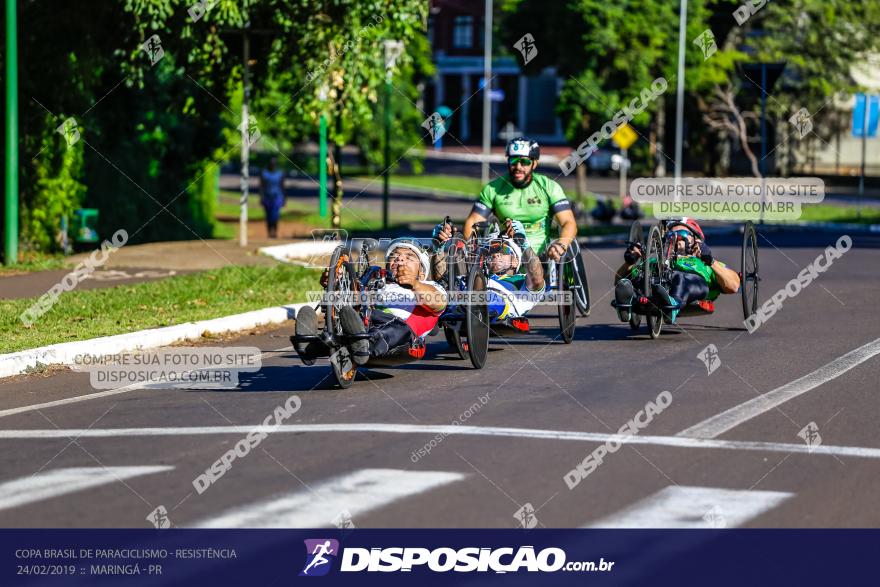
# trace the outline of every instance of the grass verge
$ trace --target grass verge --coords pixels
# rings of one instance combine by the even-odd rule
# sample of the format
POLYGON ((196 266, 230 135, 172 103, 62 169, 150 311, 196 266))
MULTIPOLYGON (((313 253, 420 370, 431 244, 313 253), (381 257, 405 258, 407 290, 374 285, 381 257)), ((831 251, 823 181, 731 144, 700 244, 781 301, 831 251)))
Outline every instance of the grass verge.
POLYGON ((29 328, 24 327, 19 316, 38 299, 30 298, 0 301, 0 354, 42 346, 220 317, 280 305, 306 301, 305 292, 318 288, 319 271, 295 266, 279 265, 274 267, 256 266, 231 266, 204 272, 131 285, 84 291, 74 291, 62 294, 55 305, 29 328))

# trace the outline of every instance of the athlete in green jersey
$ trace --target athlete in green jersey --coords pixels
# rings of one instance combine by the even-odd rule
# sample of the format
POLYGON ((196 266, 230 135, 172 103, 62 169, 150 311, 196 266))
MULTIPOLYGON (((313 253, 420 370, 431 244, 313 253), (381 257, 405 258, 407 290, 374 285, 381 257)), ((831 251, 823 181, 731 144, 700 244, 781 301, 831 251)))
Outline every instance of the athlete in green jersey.
POLYGON ((485 186, 466 221, 463 230, 465 238, 469 237, 476 223, 485 221, 493 212, 503 226, 508 220, 515 221, 517 229, 521 223, 531 248, 539 255, 546 253, 551 260, 558 260, 577 235, 577 224, 570 203, 557 182, 541 174, 534 172, 540 155, 539 143, 520 137, 507 144, 506 153, 508 159, 509 175, 498 178, 485 186), (555 219, 560 227, 560 238, 551 242, 550 234, 551 222, 555 219))
MULTIPOLYGON (((736 293, 740 285, 739 275, 713 256, 710 248, 705 242, 704 235, 698 223, 689 217, 669 222, 667 236, 675 241, 676 255, 668 291, 664 285, 654 286, 660 303, 672 308, 667 321, 674 322, 679 310, 690 303, 706 300, 715 300, 719 295, 736 293)), ((628 321, 636 292, 634 284, 638 283, 644 262, 641 245, 631 242, 624 254, 625 263, 616 271, 615 298, 618 317, 621 321, 628 321)))

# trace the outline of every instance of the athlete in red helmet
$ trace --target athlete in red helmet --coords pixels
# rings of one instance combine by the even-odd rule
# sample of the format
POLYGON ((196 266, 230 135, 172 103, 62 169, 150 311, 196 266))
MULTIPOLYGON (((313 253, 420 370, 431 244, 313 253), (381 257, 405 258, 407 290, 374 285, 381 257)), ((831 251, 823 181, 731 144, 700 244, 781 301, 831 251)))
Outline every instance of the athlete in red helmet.
MULTIPOLYGON (((657 285, 655 289, 661 305, 674 307, 666 318, 670 323, 674 323, 680 309, 691 303, 703 300, 714 300, 721 294, 732 294, 738 291, 740 284, 739 275, 713 256, 711 249, 705 242, 705 236, 699 224, 691 217, 667 221, 667 239, 674 239, 676 254, 668 291, 663 285, 657 285)), ((624 322, 629 321, 633 301, 636 295, 634 283, 639 283, 637 277, 642 269, 643 250, 639 243, 630 243, 624 254, 624 263, 615 273, 615 304, 619 319, 624 322)))

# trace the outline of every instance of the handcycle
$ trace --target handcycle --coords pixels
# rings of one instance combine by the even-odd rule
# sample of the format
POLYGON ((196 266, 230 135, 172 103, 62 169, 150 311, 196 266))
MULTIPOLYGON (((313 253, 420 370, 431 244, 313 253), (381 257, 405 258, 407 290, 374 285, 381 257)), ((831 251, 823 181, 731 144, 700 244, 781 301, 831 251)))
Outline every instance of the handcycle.
MULTIPOLYGON (((658 285, 669 288, 677 254, 674 241, 668 237, 668 221, 661 221, 651 228, 645 240, 641 224, 635 220, 631 226, 627 244, 639 244, 644 252, 641 275, 641 292, 632 303, 629 325, 632 330, 638 330, 643 315, 651 337, 653 340, 660 336, 665 315, 676 307, 657 304, 654 293, 658 285)), ((756 313, 758 307, 759 269, 757 236, 754 225, 750 220, 743 224, 743 235, 740 259, 740 290, 744 320, 756 313)), ((680 309, 678 316, 702 316, 714 313, 715 307, 714 301, 706 300, 699 300, 680 309)), ((612 306, 617 306, 616 302, 612 302, 612 306)))
MULTIPOLYGON (((356 310, 366 326, 375 307, 373 294, 394 278, 386 268, 370 264, 369 254, 378 244, 376 240, 368 239, 361 243, 359 255, 354 259, 350 245, 339 245, 332 254, 328 266, 326 292, 320 304, 324 319, 324 329, 314 335, 290 337, 292 342, 322 342, 329 350, 329 361, 335 377, 341 388, 349 388, 354 381, 359 367, 353 361, 347 345, 355 341, 370 338, 371 333, 345 334, 340 319, 340 311, 343 306, 350 306, 356 310)), ((481 368, 485 362, 488 349, 488 319, 478 319, 487 313, 476 304, 466 303, 467 327, 469 333, 468 342, 474 342, 472 362, 476 368, 481 368), (479 340, 486 340, 485 344, 480 345, 479 340)), ((381 357, 371 357, 364 367, 392 367, 413 362, 424 358, 426 351, 425 337, 417 337, 412 342, 394 347, 381 357)), ((480 282, 475 278, 472 283, 473 288, 479 292, 480 282)))
MULTIPOLYGON (((575 241, 557 263, 544 258, 544 274, 550 290, 557 294, 558 315, 562 340, 567 344, 572 341, 576 325, 577 313, 582 306, 585 312, 589 313, 589 291, 579 247, 575 241)), ((465 239, 457 232, 442 246, 447 260, 445 272, 440 281, 446 283, 450 291, 468 291, 472 274, 480 275, 480 281, 488 284, 490 278, 489 244, 500 232, 497 223, 482 222, 475 224, 470 238, 465 239), (465 274, 469 275, 466 281, 460 278, 465 274)), ((468 336, 467 324, 460 319, 461 311, 452 304, 440 319, 447 342, 461 359, 470 356, 472 343, 477 342, 484 344, 483 340, 468 336)), ((488 316, 492 334, 501 335, 530 332, 528 317, 522 316, 501 318, 496 312, 490 312, 488 316)), ((444 222, 449 223, 448 217, 444 222)))

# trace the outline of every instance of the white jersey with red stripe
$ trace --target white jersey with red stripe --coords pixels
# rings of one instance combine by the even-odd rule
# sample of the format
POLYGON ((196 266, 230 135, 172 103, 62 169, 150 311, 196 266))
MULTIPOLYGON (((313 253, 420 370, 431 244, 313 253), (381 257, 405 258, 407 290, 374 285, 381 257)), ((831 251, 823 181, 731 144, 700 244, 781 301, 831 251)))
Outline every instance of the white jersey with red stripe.
MULTIPOLYGON (((396 283, 389 283, 376 293, 376 310, 389 313, 403 321, 410 327, 416 337, 424 337, 432 330, 437 323, 442 310, 436 312, 422 305, 418 305, 415 293, 410 289, 405 288, 396 283)), ((442 287, 434 281, 422 281, 421 283, 435 288, 440 296, 445 293, 442 287)))

